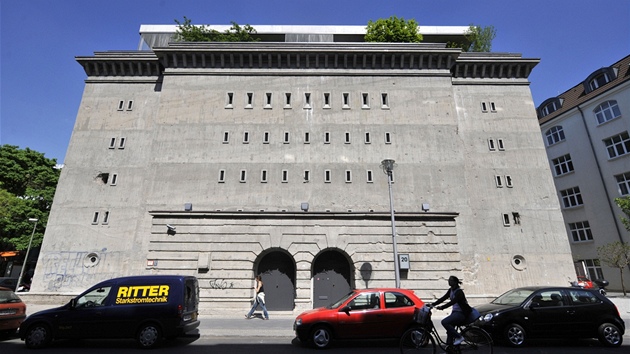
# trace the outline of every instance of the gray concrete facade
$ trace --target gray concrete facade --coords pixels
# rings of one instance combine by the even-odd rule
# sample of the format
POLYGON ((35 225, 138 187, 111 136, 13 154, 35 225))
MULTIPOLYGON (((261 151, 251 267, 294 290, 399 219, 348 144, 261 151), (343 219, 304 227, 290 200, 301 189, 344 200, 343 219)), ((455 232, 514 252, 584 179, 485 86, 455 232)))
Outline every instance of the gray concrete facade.
POLYGON ((379 165, 384 158, 396 159, 393 192, 399 254, 409 254, 410 269, 402 272, 401 287, 414 289, 423 300, 443 295, 449 274, 461 276, 469 298, 483 300, 519 285, 565 284, 574 277, 571 255, 527 79, 537 61, 514 54, 465 53, 434 44, 300 43, 171 43, 148 52, 105 52, 77 59, 87 73, 86 85, 33 281, 33 293, 75 293, 105 278, 135 274, 187 274, 199 277, 203 312, 224 309, 247 310, 252 294, 253 278, 263 264, 282 259, 289 263, 293 312, 313 307, 316 261, 335 254, 349 270, 348 284, 355 288, 394 286, 394 265, 387 179, 379 165))

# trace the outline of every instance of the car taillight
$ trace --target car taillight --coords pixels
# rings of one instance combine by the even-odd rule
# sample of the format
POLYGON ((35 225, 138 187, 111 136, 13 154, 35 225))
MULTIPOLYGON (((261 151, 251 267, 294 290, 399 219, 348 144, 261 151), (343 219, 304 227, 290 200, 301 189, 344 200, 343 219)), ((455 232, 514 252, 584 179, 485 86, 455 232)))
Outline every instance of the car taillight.
POLYGON ((178 314, 181 315, 183 314, 183 307, 180 303, 177 308, 178 308, 178 314))

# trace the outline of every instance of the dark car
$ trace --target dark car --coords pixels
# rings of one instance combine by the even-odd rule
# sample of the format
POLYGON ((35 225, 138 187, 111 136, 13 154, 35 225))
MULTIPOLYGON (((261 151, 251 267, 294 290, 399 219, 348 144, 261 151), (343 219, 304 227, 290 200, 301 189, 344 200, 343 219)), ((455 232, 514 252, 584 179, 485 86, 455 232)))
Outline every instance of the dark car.
POLYGON ((476 307, 481 315, 479 325, 491 334, 495 341, 501 341, 516 347, 523 346, 529 339, 559 339, 582 338, 598 338, 601 343, 606 346, 616 347, 622 344, 625 325, 615 305, 595 289, 584 289, 569 287, 524 287, 510 290, 489 303, 476 307))
POLYGON ((294 329, 298 338, 304 343, 310 343, 321 349, 329 347, 332 340, 353 339, 374 339, 399 338, 413 323, 414 310, 421 307, 425 304, 410 290, 391 288, 382 288, 380 289, 369 289, 355 290, 328 306, 307 311, 297 316, 294 325, 294 329))
POLYGON ((162 338, 174 338, 196 330, 199 325, 198 314, 199 295, 198 280, 193 276, 182 276, 155 275, 151 276, 135 276, 110 279, 97 284, 78 296, 62 307, 41 311, 27 317, 20 327, 19 333, 28 348, 39 348, 47 346, 54 339, 134 338, 142 348, 156 347, 162 338))
POLYGON ((11 335, 16 333, 21 324, 26 317, 26 306, 18 296, 14 293, 12 289, 0 287, 0 332, 11 335))

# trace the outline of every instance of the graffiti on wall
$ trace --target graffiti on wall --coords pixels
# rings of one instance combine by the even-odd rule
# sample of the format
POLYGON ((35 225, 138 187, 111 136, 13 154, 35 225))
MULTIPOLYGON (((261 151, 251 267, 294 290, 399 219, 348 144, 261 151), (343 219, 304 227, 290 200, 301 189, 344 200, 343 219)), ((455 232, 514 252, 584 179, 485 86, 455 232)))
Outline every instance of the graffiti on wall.
POLYGON ((119 272, 114 272, 109 264, 120 264, 121 252, 109 252, 105 249, 100 252, 55 252, 46 254, 40 258, 38 266, 39 270, 36 275, 37 279, 38 287, 41 286, 43 291, 54 291, 78 289, 82 289, 92 285, 101 280, 114 277, 119 276, 119 272))
POLYGON ((209 287, 212 289, 217 289, 222 290, 229 289, 233 288, 233 282, 229 282, 229 283, 224 279, 214 279, 209 282, 209 287))

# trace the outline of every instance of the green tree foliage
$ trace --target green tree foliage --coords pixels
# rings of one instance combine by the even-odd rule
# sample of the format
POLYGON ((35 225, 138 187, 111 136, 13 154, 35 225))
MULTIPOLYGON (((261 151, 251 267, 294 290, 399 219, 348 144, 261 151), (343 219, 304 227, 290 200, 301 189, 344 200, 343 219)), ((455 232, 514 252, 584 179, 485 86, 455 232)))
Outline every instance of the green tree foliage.
POLYGON ((33 238, 33 247, 40 245, 52 203, 59 176, 60 170, 55 168, 57 160, 45 158, 44 154, 28 149, 20 149, 16 146, 8 145, 1 145, 0 150, 0 250, 23 250, 27 248, 34 225, 27 219, 32 218, 38 218, 37 229, 33 238))
POLYGON ((451 42, 447 43, 447 47, 454 48, 461 48, 465 52, 490 52, 492 47, 492 42, 496 36, 496 29, 492 26, 481 27, 471 24, 465 36, 465 40, 461 42, 451 42))
MULTIPOLYGON (((622 289, 624 296, 627 294, 623 277, 624 271, 630 264, 630 244, 626 242, 616 241, 599 247, 597 248, 600 259, 602 262, 611 267, 619 269, 620 273, 622 289)), ((627 231, 630 231, 630 196, 615 199, 616 204, 621 208, 623 215, 619 216, 627 231)))
POLYGON ((615 199, 616 204, 620 207, 622 211, 625 216, 621 215, 620 218, 623 224, 627 231, 630 231, 630 196, 626 196, 624 197, 615 199))
POLYGON ((191 20, 184 16, 184 20, 182 23, 176 19, 177 27, 175 38, 176 41, 195 42, 244 42, 259 41, 259 39, 252 36, 257 33, 255 29, 248 24, 242 27, 233 21, 231 22, 232 26, 228 30, 221 32, 210 28, 204 25, 192 25, 191 20))
POLYGON ((375 21, 369 21, 366 29, 366 33, 364 39, 367 42, 385 42, 408 43, 414 43, 421 42, 423 38, 422 34, 418 33, 418 24, 414 19, 408 20, 394 16, 392 16, 387 19, 379 19, 375 21))

